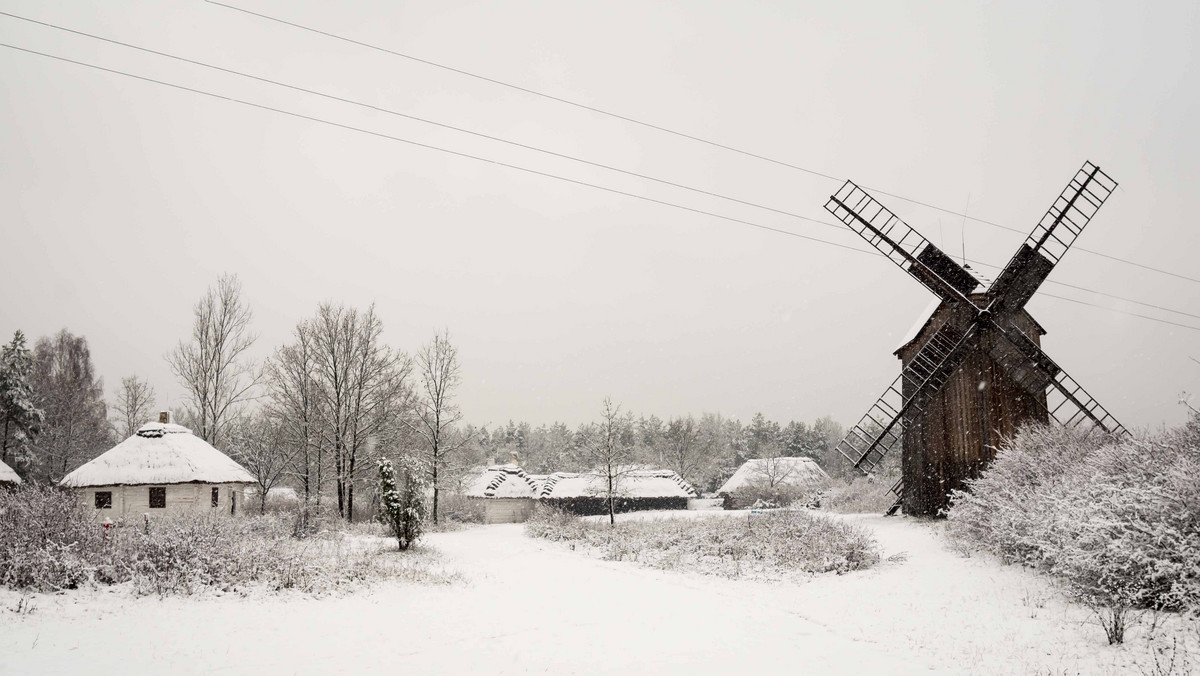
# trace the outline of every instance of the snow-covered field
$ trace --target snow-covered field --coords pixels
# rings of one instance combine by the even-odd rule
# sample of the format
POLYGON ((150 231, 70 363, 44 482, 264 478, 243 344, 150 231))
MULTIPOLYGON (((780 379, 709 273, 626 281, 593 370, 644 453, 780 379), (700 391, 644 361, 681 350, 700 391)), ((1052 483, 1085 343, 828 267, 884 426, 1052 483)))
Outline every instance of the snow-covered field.
MULTIPOLYGON (((982 558, 964 558, 945 547, 934 524, 870 516, 848 517, 874 530, 887 557, 904 552, 907 557, 844 576, 823 576, 801 584, 765 584, 651 570, 634 564, 600 561, 551 543, 526 538, 520 525, 498 525, 430 535, 428 540, 467 581, 449 586, 382 585, 353 595, 316 599, 297 595, 205 598, 134 599, 119 591, 34 596, 32 614, 12 613, 20 595, 0 591, 0 673, 303 673, 510 674, 752 673, 783 669, 790 673, 902 674, 907 673, 1100 674, 1152 673, 1143 630, 1133 630, 1126 646, 1110 647, 1086 610, 1061 602, 1050 585, 1033 574, 982 558)), ((689 512, 688 518, 739 518, 725 512, 689 512)))

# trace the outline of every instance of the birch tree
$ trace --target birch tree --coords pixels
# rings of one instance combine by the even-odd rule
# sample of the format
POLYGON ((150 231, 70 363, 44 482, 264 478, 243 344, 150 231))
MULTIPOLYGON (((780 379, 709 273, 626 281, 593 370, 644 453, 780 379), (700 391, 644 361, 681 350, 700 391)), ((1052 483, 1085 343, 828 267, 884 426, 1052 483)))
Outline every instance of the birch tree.
POLYGON ((111 444, 111 429, 103 396, 103 382, 95 373, 86 339, 72 334, 65 329, 51 337, 40 338, 35 345, 33 356, 32 384, 36 403, 46 414, 40 432, 32 447, 33 477, 38 480, 55 484, 72 470, 103 452, 111 444))
POLYGON ((322 420, 323 390, 318 379, 315 342, 311 321, 302 321, 295 328, 292 342, 279 348, 266 365, 266 380, 268 387, 268 406, 279 423, 286 442, 295 450, 290 470, 300 487, 303 508, 302 517, 306 523, 310 504, 320 507, 326 462, 325 445, 321 442, 320 427, 322 420))
POLYGON ((180 343, 166 358, 171 369, 185 389, 188 405, 194 412, 194 433, 216 447, 222 439, 227 425, 239 408, 251 399, 260 376, 246 354, 258 337, 250 330, 252 314, 241 298, 242 286, 236 275, 222 275, 195 306, 191 341, 180 343))
POLYGON ((415 403, 414 414, 410 426, 423 440, 426 450, 426 461, 429 467, 433 496, 432 514, 434 523, 438 523, 438 508, 441 475, 445 473, 448 462, 454 453, 470 441, 469 437, 453 434, 455 425, 462 420, 461 410, 453 403, 454 393, 461 381, 460 365, 456 348, 451 344, 448 330, 435 335, 432 341, 421 348, 415 358, 419 381, 419 395, 415 403))
POLYGON ((352 521, 354 513, 354 491, 362 454, 386 432, 400 413, 407 394, 411 363, 404 354, 394 351, 381 341, 382 323, 371 306, 364 312, 338 305, 322 304, 311 324, 316 372, 321 390, 323 416, 320 429, 333 457, 339 515, 352 521))
POLYGON ((121 384, 112 407, 115 414, 112 421, 122 439, 127 438, 134 435, 141 425, 150 420, 154 410, 156 395, 154 389, 146 381, 139 379, 137 375, 122 378, 121 384))
POLYGON ((620 405, 614 405, 610 398, 605 397, 603 404, 602 414, 600 422, 586 429, 584 447, 587 454, 587 458, 600 476, 602 494, 606 500, 611 526, 615 526, 615 501, 620 492, 622 479, 633 469, 630 465, 634 448, 631 416, 621 416, 620 405))

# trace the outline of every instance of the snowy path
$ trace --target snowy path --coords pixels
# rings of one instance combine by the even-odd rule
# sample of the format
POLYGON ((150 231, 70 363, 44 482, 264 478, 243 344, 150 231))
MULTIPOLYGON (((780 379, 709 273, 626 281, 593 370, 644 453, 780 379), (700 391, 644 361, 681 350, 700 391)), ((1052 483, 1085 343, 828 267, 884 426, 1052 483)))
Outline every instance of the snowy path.
MULTIPOLYGON (((1082 610, 1059 601, 1041 578, 979 558, 966 559, 947 550, 930 524, 866 516, 850 518, 874 530, 887 555, 906 551, 908 559, 844 576, 824 576, 802 584, 765 584, 651 570, 633 564, 599 561, 556 544, 525 538, 521 526, 492 526, 430 536, 429 543, 444 553, 447 566, 462 572, 469 582, 443 587, 386 584, 354 595, 321 599, 295 597, 131 599, 122 593, 95 592, 36 597, 37 612, 22 617, 0 609, 0 674, 89 673, 250 673, 559 674, 808 673, 816 674, 1009 673, 1117 674, 1137 671, 1133 663, 1145 657, 1144 648, 1110 648, 1082 610)), ((9 608, 17 596, 2 591, 0 603, 9 608)))
POLYGON ((760 673, 782 669, 789 673, 931 673, 914 658, 893 655, 875 645, 842 636, 785 609, 710 586, 713 580, 650 571, 631 565, 598 561, 524 536, 520 526, 492 526, 432 536, 429 541, 447 555, 447 562, 467 575, 471 582, 448 587, 384 585, 372 592, 328 599, 130 599, 115 593, 38 598, 38 611, 28 616, 0 614, 0 673, 292 673, 519 674, 760 673))

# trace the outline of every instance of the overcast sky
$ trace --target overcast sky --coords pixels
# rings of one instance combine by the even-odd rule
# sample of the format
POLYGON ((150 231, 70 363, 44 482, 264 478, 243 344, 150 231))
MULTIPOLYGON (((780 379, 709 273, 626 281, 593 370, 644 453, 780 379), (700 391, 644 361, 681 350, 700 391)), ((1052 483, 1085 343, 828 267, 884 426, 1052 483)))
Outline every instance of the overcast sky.
MULTIPOLYGON (((269 355, 322 300, 378 308, 392 346, 411 352, 445 326, 459 347, 465 373, 460 402, 471 423, 583 421, 595 418, 606 395, 634 411, 665 416, 713 411, 747 420, 757 411, 782 421, 828 415, 853 423, 900 369, 892 352, 931 294, 882 258, 7 49, 0 52, 0 334, 22 329, 33 339, 64 327, 86 337, 110 394, 123 375, 140 374, 172 405, 183 396, 162 358, 190 329, 192 305, 221 272, 238 273, 255 316, 257 357, 269 355)), ((84 3, 2 0, 0 10, 599 162, 825 221, 823 204, 843 178, 1019 230, 1013 232, 878 194, 879 199, 953 256, 1002 266, 1084 160, 1096 162, 1121 185, 1028 308, 1047 329, 1043 348, 1128 427, 1183 421, 1179 393, 1200 385, 1200 283, 1112 260, 1082 248, 1200 280, 1200 125, 1200 12, 1198 3, 855 3, 439 2, 227 0, 240 6, 750 151, 836 177, 828 180, 195 0, 84 3)), ((688 206, 857 248, 866 247, 853 233, 366 110, 0 16, 2 42, 688 206)))

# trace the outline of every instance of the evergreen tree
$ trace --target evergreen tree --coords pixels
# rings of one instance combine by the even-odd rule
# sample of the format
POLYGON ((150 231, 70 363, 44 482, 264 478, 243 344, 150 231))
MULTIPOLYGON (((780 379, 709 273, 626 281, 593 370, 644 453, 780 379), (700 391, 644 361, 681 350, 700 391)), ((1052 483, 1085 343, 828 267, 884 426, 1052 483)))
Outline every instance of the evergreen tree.
POLYGON ((18 329, 10 342, 0 348, 0 460, 7 464, 24 464, 27 460, 28 444, 33 441, 44 419, 44 412, 35 405, 35 398, 30 379, 33 367, 33 361, 30 351, 26 346, 24 334, 18 329), (15 462, 19 453, 21 463, 15 462))
POLYGON ((426 478, 428 472, 415 458, 403 457, 399 460, 400 468, 399 477, 391 460, 384 458, 378 459, 380 508, 379 519, 390 529, 397 539, 399 551, 407 550, 421 535, 426 514, 426 509, 423 497, 429 484, 426 478))

